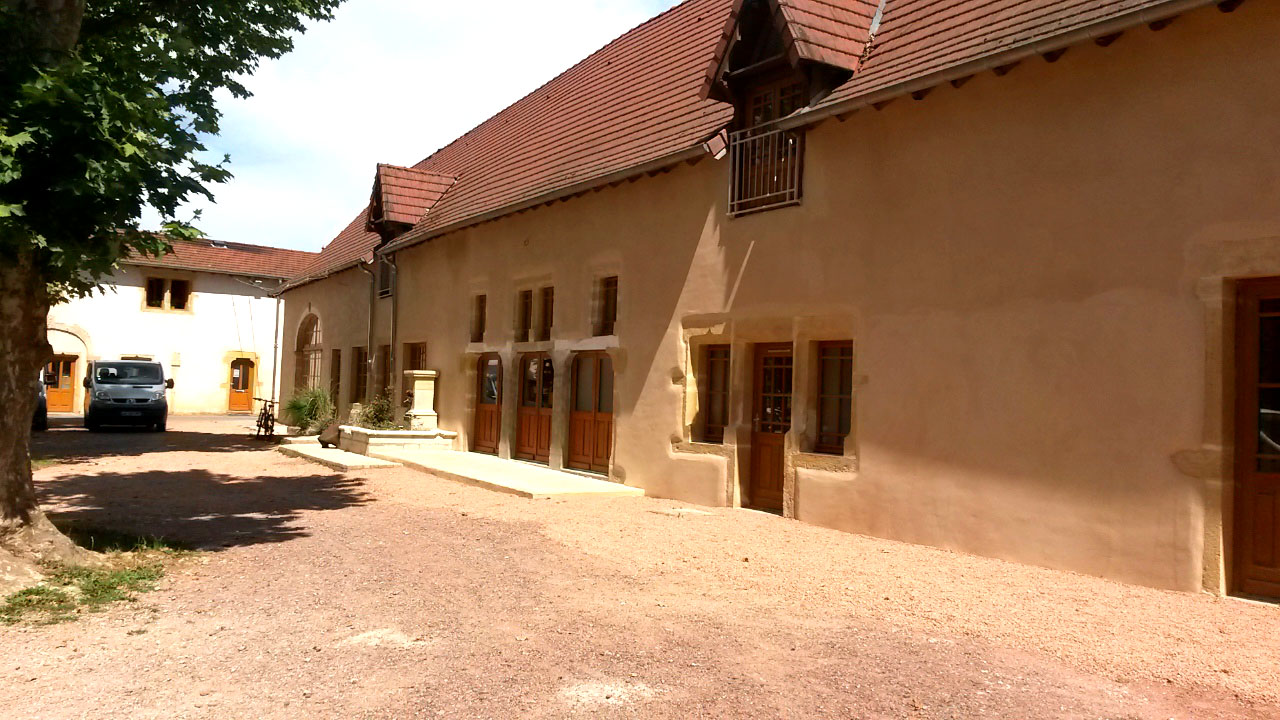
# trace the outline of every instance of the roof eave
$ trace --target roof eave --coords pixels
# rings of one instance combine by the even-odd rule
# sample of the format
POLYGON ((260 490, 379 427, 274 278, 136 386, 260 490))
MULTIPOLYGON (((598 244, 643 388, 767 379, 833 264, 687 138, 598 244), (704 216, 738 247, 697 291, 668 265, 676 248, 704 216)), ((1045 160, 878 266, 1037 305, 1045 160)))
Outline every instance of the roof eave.
POLYGON ((639 175, 669 167, 687 161, 715 154, 709 144, 715 135, 692 146, 639 165, 627 167, 609 174, 586 180, 503 206, 479 215, 468 217, 438 228, 414 229, 377 250, 377 255, 397 251, 455 231, 528 209, 639 175))
POLYGON ((162 269, 169 269, 193 272, 200 272, 223 275, 268 279, 283 282, 288 279, 288 276, 236 271, 195 266, 191 265, 147 261, 132 259, 121 259, 118 264, 133 266, 162 269))

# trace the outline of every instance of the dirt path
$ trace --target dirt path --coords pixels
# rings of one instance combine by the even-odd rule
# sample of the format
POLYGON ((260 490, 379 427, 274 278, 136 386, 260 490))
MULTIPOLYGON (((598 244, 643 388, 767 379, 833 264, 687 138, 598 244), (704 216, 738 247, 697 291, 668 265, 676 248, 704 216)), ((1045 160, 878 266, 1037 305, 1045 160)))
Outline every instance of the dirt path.
POLYGON ((1280 700, 1280 608, 1130 587, 1088 578, 834 532, 748 511, 704 509, 708 514, 677 513, 680 504, 661 500, 527 501, 397 469, 344 477, 257 446, 231 433, 238 423, 178 419, 166 436, 55 431, 40 439, 36 452, 78 460, 38 472, 40 491, 62 518, 123 530, 166 534, 210 549, 173 569, 157 592, 70 625, 0 628, 0 703, 8 717, 196 718, 571 717, 851 717, 1276 718, 1280 700))

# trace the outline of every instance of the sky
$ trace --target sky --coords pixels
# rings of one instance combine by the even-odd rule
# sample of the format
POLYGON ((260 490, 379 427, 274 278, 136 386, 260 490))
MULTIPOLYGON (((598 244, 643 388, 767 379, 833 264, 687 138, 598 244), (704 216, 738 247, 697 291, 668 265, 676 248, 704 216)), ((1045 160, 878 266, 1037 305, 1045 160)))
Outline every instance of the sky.
MULTIPOLYGON (((265 63, 244 83, 255 95, 245 101, 223 96, 221 133, 205 143, 215 159, 230 153, 233 180, 213 187, 217 203, 195 202, 178 215, 186 220, 197 207, 203 214, 194 224, 212 239, 320 251, 367 203, 377 162, 411 166, 633 27, 673 5, 678 0, 558 0, 549 3, 524 0, 473 0, 467 3, 432 0, 346 0, 330 22, 312 25, 286 57, 265 63)), ((160 219, 150 211, 142 219, 143 228, 157 228, 160 219)))

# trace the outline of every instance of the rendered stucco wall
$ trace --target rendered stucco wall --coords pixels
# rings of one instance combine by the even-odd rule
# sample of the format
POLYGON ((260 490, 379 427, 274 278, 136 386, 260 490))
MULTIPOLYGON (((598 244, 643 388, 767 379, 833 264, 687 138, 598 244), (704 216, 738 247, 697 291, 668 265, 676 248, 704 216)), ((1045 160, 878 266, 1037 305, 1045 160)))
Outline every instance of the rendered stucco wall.
POLYGON ((255 361, 254 397, 265 397, 271 394, 274 359, 277 301, 266 295, 267 289, 246 284, 247 279, 217 274, 125 266, 114 275, 107 287, 92 296, 52 307, 49 317, 49 340, 56 354, 77 355, 74 399, 76 412, 83 412, 83 391, 78 388, 86 368, 86 360, 117 360, 124 356, 144 356, 161 363, 176 385, 169 395, 170 413, 227 413, 231 360, 245 357, 255 361), (145 306, 145 277, 163 277, 190 280, 192 293, 188 311, 153 310, 145 306))
MULTIPOLYGON (((1159 32, 1137 28, 1106 49, 1085 43, 1052 64, 1030 59, 1002 78, 986 72, 963 85, 825 122, 807 133, 804 205, 731 220, 724 213, 729 163, 709 160, 477 226, 400 252, 400 342, 428 341, 441 426, 470 439, 477 354, 500 352, 506 377, 502 455, 510 456, 515 424, 516 360, 521 351, 549 350, 557 364, 551 466, 563 465, 571 353, 604 347, 614 358, 616 431, 612 477, 660 495, 706 504, 739 504, 749 459, 748 360, 754 342, 796 343, 796 409, 788 442, 787 515, 831 527, 1169 588, 1221 590, 1230 560, 1229 322, 1232 278, 1280 273, 1280 13, 1274 4, 1246 3, 1229 16, 1211 8, 1190 13, 1159 32), (855 346, 855 428, 842 457, 812 455, 814 342, 846 339, 855 346), (731 421, 723 446, 689 442, 697 388, 690 361, 699 343, 713 341, 733 347, 731 421), (512 345, 516 292, 549 284, 556 289, 555 330, 550 344, 512 345), (606 274, 621 276, 617 338, 589 338, 593 281, 606 274), (488 295, 490 333, 483 344, 468 343, 471 297, 488 295)), ((367 286, 342 275, 285 294, 293 328, 301 305, 351 307, 335 315, 347 348, 364 344, 367 286)))

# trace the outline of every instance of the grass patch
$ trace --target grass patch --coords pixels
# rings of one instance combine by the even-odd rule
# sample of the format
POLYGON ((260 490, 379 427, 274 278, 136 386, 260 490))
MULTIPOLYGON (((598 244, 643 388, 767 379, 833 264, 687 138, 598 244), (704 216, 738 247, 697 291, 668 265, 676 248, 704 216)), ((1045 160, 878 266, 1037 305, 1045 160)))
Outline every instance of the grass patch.
POLYGON ((49 567, 43 581, 38 585, 15 593, 0 601, 0 623, 11 625, 23 622, 39 625, 47 625, 74 620, 83 613, 99 611, 114 603, 134 601, 138 594, 153 591, 164 574, 164 561, 192 553, 179 544, 156 536, 137 535, 108 529, 54 523, 79 546, 109 555, 106 567, 49 567))
POLYGON ((59 464, 59 460, 53 458, 41 457, 31 457, 31 468, 33 472, 39 470, 59 464))
POLYGON ((134 600, 137 593, 152 591, 165 572, 159 562, 119 567, 97 568, 62 568, 52 571, 41 584, 10 595, 0 606, 0 621, 11 625, 25 620, 41 626, 75 619, 81 612, 98 610, 111 603, 134 600))

